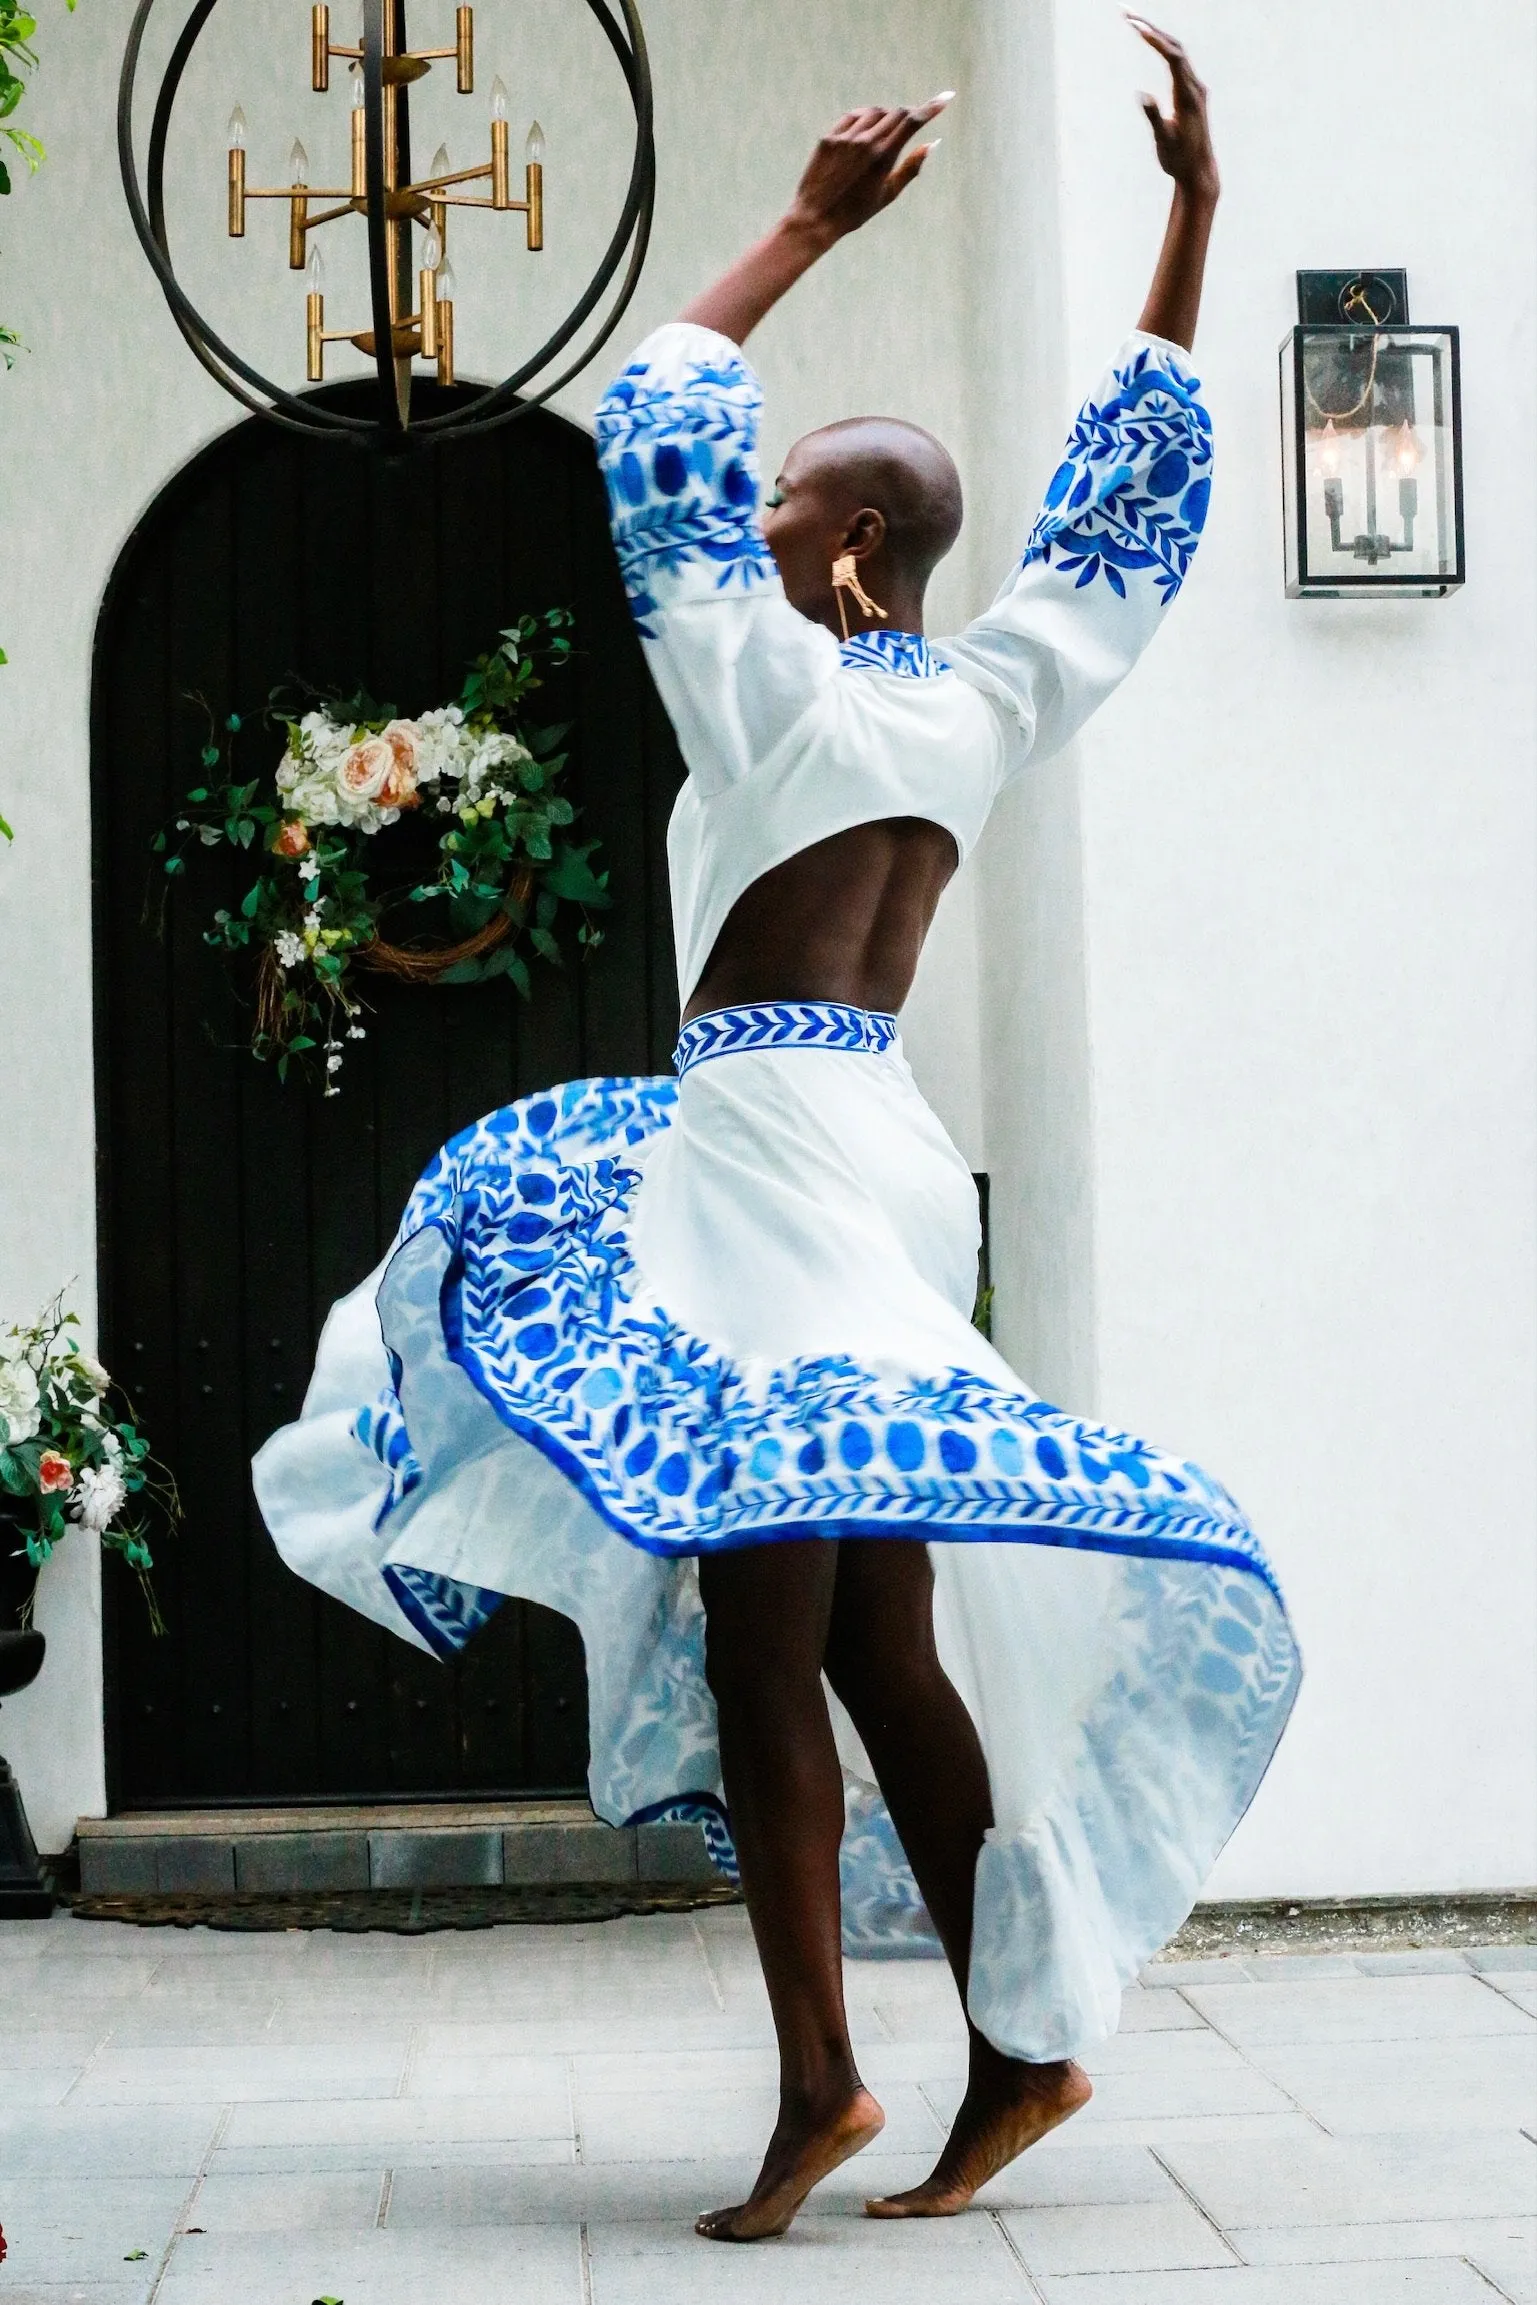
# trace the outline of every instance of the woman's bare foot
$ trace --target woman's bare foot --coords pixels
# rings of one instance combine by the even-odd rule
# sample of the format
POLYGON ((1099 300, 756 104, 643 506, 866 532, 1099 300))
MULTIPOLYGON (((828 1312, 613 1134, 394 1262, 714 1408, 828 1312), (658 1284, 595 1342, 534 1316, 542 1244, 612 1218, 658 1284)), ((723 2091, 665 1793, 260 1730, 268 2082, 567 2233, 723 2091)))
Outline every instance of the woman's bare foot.
POLYGON ((885 2125, 885 2114, 871 2094, 857 2083, 828 2111, 792 2116, 782 2111, 754 2189, 745 2203, 700 2216, 694 2229, 701 2237, 725 2241, 752 2241, 785 2233, 810 2190, 838 2166, 869 2144, 885 2125))
POLYGON ((866 2201, 866 2214, 879 2218, 952 2216, 967 2207, 977 2190, 1019 2155, 1089 2102, 1093 2087, 1081 2067, 1070 2061, 1033 2066, 1004 2058, 982 2044, 983 2054, 974 2049, 967 2091, 934 2172, 921 2185, 892 2196, 866 2201))

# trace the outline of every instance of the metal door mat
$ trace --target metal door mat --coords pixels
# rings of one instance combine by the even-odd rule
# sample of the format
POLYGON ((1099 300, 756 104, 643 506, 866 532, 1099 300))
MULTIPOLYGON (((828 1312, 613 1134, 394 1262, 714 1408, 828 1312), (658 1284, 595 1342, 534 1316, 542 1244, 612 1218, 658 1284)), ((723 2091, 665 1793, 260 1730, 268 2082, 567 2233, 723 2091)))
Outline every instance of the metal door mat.
POLYGON ((117 1921, 142 1926, 258 1932, 325 1929, 345 1933, 376 1931, 412 1935, 444 1930, 475 1930, 510 1924, 556 1925, 602 1921, 635 1914, 682 1913, 740 1902, 740 1893, 729 1885, 567 1884, 563 1883, 452 1889, 366 1890, 285 1896, 235 1892, 122 1895, 65 1892, 59 1900, 82 1919, 117 1921))

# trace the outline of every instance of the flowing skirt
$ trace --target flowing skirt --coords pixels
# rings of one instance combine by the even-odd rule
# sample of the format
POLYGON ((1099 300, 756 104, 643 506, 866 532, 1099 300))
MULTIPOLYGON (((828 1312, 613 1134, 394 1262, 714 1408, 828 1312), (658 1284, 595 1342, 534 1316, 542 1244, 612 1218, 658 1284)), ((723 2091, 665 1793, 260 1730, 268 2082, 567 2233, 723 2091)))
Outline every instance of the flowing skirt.
MULTIPOLYGON (((915 1087, 891 1019, 819 1003, 721 1011, 684 1028, 679 1078, 591 1079, 518 1101, 452 1139, 419 1182, 386 1263, 330 1313, 301 1418, 269 1439, 254 1463, 257 1500, 291 1568, 415 1644, 451 1658, 509 1595, 541 1602, 576 1621, 587 1649, 593 1807, 612 1823, 697 1815, 719 1864, 732 1868, 695 1562, 706 1551, 787 1539, 882 1535, 930 1545, 939 1652, 979 1728, 997 1817, 978 1862, 970 2011, 1003 2052, 1037 2061, 1071 2055, 1115 2029, 1121 1989, 1181 1922, 1262 1777, 1296 1696, 1301 1664, 1275 1577, 1237 1504, 1208 1474, 1127 1434, 1078 1420, 1036 1398, 972 1325, 979 1217, 971 1175, 915 1087)), ((834 1710, 849 1797, 843 1870, 845 1944, 853 1952, 934 1950, 926 1914, 851 1724, 834 1710)))

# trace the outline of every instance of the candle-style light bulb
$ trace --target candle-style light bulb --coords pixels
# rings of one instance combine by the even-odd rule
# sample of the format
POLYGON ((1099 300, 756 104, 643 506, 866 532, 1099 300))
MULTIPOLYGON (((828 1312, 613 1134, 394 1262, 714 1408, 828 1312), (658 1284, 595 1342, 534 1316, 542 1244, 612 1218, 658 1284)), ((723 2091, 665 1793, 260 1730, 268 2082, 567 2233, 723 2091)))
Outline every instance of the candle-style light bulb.
POLYGON ((456 283, 451 265, 445 255, 436 268, 436 296, 439 303, 451 303, 455 300, 456 283))
POLYGON ((536 118, 531 125, 525 143, 525 161, 530 165, 542 165, 545 153, 545 136, 540 123, 536 118))
POLYGON ((363 74, 359 66, 355 64, 350 68, 352 85, 351 104, 353 111, 363 111, 366 101, 366 89, 363 74))
POLYGON ((293 143, 290 154, 290 164, 291 182, 297 185, 307 185, 309 168, 308 156, 302 142, 296 138, 293 143))
POLYGON ((319 243, 311 246, 306 271, 306 292, 311 295, 321 295, 324 289, 324 263, 319 243))
POLYGON ((1394 459, 1397 472, 1401 477, 1412 477, 1418 472, 1422 459, 1420 444, 1409 422, 1406 418, 1396 432, 1394 446, 1394 459))
POLYGON ((435 229, 429 230, 424 243, 421 262, 423 270, 437 272, 443 260, 443 247, 438 233, 435 229))
POLYGON ((1326 479, 1336 479, 1341 470, 1341 451, 1339 438, 1333 421, 1331 417, 1326 423, 1318 451, 1318 465, 1321 475, 1326 479))
POLYGON ((232 151, 245 149, 247 133, 246 117, 241 106, 237 104, 233 109, 229 117, 227 132, 227 147, 232 151))
POLYGON ((430 179, 437 179, 451 173, 451 163, 447 145, 441 142, 430 163, 428 174, 430 179))
POLYGON ((493 82, 491 93, 491 117, 493 121, 504 122, 508 119, 508 94, 503 79, 498 75, 493 82))

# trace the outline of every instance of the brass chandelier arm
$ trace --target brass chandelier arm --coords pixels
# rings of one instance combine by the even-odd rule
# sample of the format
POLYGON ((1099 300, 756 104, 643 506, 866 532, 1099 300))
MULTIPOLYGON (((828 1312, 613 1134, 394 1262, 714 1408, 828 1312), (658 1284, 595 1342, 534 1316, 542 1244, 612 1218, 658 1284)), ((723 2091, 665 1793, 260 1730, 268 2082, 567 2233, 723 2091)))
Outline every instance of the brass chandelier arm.
POLYGON ((133 98, 143 38, 156 0, 138 0, 127 40, 118 98, 117 133, 120 169, 131 220, 184 339, 207 373, 244 406, 290 429, 313 435, 317 430, 361 438, 375 429, 370 419, 354 417, 304 400, 265 377, 223 342, 181 290, 170 261, 164 213, 164 162, 171 112, 191 52, 218 0, 196 0, 173 48, 155 103, 148 151, 148 208, 140 188, 133 142, 133 98), (266 403, 253 397, 248 387, 267 395, 266 403))

